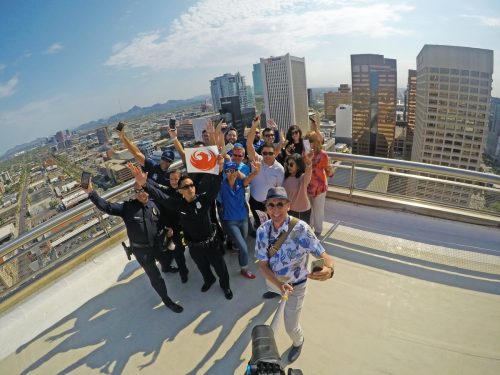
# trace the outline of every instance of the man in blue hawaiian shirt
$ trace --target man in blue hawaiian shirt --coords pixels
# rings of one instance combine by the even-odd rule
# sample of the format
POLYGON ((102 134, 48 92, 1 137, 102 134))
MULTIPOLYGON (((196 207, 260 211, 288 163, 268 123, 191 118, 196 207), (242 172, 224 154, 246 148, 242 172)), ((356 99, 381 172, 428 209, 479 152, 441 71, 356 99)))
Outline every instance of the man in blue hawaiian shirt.
POLYGON ((287 233, 291 218, 288 214, 290 204, 286 191, 283 187, 276 187, 268 190, 266 198, 266 207, 270 220, 266 221, 257 229, 255 253, 259 263, 259 267, 262 274, 271 286, 282 294, 289 294, 284 311, 284 322, 287 333, 292 340, 293 344, 288 355, 288 359, 290 363, 296 360, 300 354, 304 340, 304 336, 299 321, 308 279, 323 281, 330 279, 334 275, 333 260, 325 251, 309 225, 299 219, 286 239, 273 255, 270 247, 276 243, 281 233, 287 233), (322 269, 310 274, 307 267, 309 254, 324 259, 324 265, 322 269))

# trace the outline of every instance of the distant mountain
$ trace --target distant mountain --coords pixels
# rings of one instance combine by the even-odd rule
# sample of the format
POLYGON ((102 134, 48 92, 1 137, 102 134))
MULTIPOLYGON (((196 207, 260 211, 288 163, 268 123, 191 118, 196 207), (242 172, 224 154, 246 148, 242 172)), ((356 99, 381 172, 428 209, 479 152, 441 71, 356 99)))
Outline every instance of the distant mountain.
POLYGON ((144 107, 134 106, 127 111, 113 115, 106 119, 101 119, 83 124, 77 127, 75 130, 89 130, 111 124, 136 118, 141 116, 148 115, 155 113, 167 112, 194 105, 203 103, 210 96, 206 95, 201 95, 189 99, 177 100, 169 100, 164 103, 157 103, 148 107, 144 107))
MULTIPOLYGON (((105 126, 111 124, 136 118, 142 116, 157 113, 166 112, 203 103, 206 99, 211 97, 208 95, 200 95, 192 98, 180 100, 169 100, 164 103, 157 103, 149 107, 144 107, 134 106, 126 112, 119 113, 104 119, 95 120, 78 126, 73 130, 80 130, 85 131, 105 126)), ((36 140, 19 145, 17 145, 7 151, 0 157, 0 161, 18 152, 27 150, 45 143, 46 138, 38 138, 36 140)))

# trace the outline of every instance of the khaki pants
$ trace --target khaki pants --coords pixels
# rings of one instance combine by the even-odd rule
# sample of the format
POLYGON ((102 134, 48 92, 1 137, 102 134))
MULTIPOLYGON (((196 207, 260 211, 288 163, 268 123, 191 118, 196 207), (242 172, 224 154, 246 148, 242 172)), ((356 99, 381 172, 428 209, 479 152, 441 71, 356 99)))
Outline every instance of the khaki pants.
MULTIPOLYGON (((284 310, 284 321, 285 329, 292 341, 294 346, 300 346, 303 342, 304 336, 299 321, 307 287, 307 281, 294 287, 293 293, 289 295, 284 310)), ((280 290, 278 289, 272 284, 266 280, 267 285, 269 290, 281 294, 280 290)))

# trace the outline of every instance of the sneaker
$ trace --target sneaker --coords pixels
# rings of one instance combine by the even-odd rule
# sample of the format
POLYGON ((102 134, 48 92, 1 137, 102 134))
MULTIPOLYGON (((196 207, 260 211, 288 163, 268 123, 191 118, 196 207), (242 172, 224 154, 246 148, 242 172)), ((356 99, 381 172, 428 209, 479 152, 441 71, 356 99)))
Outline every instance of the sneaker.
POLYGON ((252 280, 256 278, 256 276, 248 270, 246 269, 242 269, 240 272, 241 275, 246 278, 252 280))
POLYGON ((172 301, 169 302, 165 304, 167 308, 168 308, 174 312, 177 313, 181 313, 183 311, 183 307, 179 305, 172 301))
POLYGON ((292 346, 288 355, 288 362, 291 363, 295 361, 300 356, 302 347, 303 345, 303 341, 302 344, 300 346, 296 346, 298 347, 292 345, 292 346))
POLYGON ((271 299, 277 297, 281 296, 280 295, 280 294, 270 291, 265 292, 262 296, 265 299, 271 299))
POLYGON ((215 283, 215 280, 214 280, 210 282, 205 282, 202 287, 201 290, 201 292, 205 292, 209 290, 211 286, 215 283))
POLYGON ((225 298, 229 300, 231 300, 233 298, 233 294, 231 290, 231 289, 228 288, 223 290, 225 298))

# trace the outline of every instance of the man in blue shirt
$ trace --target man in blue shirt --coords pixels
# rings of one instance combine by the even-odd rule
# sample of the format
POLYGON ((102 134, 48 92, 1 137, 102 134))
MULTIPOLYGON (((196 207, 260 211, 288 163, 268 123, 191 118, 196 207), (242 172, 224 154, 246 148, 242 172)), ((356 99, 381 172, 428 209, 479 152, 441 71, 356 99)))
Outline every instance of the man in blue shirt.
POLYGON ((268 189, 265 203, 270 220, 263 223, 256 231, 255 255, 259 261, 259 268, 268 283, 279 293, 288 296, 284 311, 284 321, 286 332, 292 340, 293 344, 289 352, 288 359, 290 363, 296 360, 300 354, 304 340, 303 332, 299 320, 306 292, 307 279, 323 281, 330 279, 334 275, 333 260, 326 252, 309 225, 302 220, 298 220, 294 225, 290 233, 287 233, 291 224, 291 218, 288 214, 290 203, 286 191, 282 186, 268 189), (324 259, 324 265, 321 270, 309 273, 307 267, 309 254, 324 259), (286 237, 278 249, 272 249, 282 233, 286 237))

